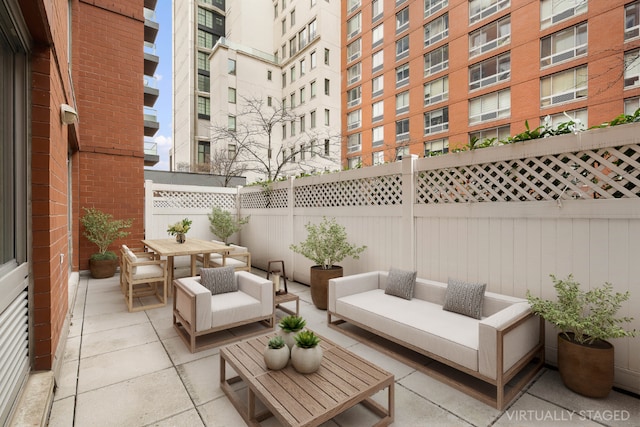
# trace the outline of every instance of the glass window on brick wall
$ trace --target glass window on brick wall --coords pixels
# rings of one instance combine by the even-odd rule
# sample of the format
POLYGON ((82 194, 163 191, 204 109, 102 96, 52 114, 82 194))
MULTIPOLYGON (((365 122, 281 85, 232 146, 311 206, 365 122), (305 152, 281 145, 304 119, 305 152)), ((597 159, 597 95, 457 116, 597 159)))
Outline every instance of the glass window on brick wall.
POLYGON ((427 135, 445 131, 449 130, 448 111, 448 106, 440 109, 430 111, 424 113, 424 134, 427 135))
POLYGON ((381 75, 372 79, 372 97, 375 97, 383 94, 384 86, 384 77, 385 76, 381 75))
POLYGON ((409 36, 407 35, 396 41, 396 61, 400 60, 407 57, 409 54, 409 36))
POLYGON ((352 130, 360 127, 361 125, 362 112, 361 109, 357 109, 359 110, 352 111, 347 114, 347 130, 352 130))
POLYGON ((425 47, 435 43, 447 37, 448 35, 449 22, 448 17, 448 13, 441 16, 430 22, 424 26, 424 45, 425 47))
POLYGON ((632 98, 628 98, 624 100, 624 113, 628 115, 633 115, 640 107, 640 97, 634 97, 632 98))
POLYGON ((372 104, 372 122, 376 122, 382 120, 384 115, 384 101, 382 100, 372 104))
POLYGON ((382 50, 378 50, 380 51, 374 53, 372 56, 372 72, 374 73, 378 71, 382 70, 384 61, 384 51, 382 50))
POLYGON ((361 0, 348 0, 347 3, 347 13, 350 13, 359 8, 361 4, 361 0))
POLYGON ((383 42, 384 24, 382 23, 374 28, 373 27, 372 34, 372 48, 374 48, 382 44, 383 42))
POLYGON ((361 86, 357 86, 357 87, 351 89, 347 91, 347 107, 353 107, 360 104, 361 102, 361 86))
POLYGON ((397 34, 409 28, 409 8, 407 7, 402 10, 396 13, 396 34, 397 34))
POLYGON ((438 155, 445 154, 449 152, 449 142, 448 138, 442 138, 438 139, 424 142, 424 157, 430 157, 438 155))
POLYGON ((406 91, 396 95, 396 115, 408 113, 409 109, 409 91, 406 91))
POLYGON ((382 126, 379 126, 372 128, 372 147, 378 147, 383 145, 384 139, 384 127, 382 126))
POLYGON ((449 57, 448 54, 448 45, 445 45, 424 55, 424 75, 425 77, 436 73, 448 68, 449 57))
POLYGON ((624 71, 624 88, 631 88, 640 86, 640 49, 636 49, 625 53, 624 60, 625 64, 624 71))
POLYGON ((470 125, 482 122, 506 118, 510 116, 510 89, 506 89, 501 91, 495 92, 472 99, 469 102, 469 123, 470 125))
POLYGON ((347 159, 348 168, 351 169, 361 168, 362 164, 361 156, 355 156, 347 159))
POLYGON ((472 57, 485 53, 510 43, 510 35, 511 29, 510 20, 510 16, 506 16, 498 20, 488 24, 469 34, 469 56, 472 57))
POLYGON ((448 99, 448 76, 446 76, 430 82, 429 82, 424 85, 424 104, 425 106, 437 103, 448 99))
POLYGON ((624 36, 625 40, 630 40, 640 36, 640 1, 635 1, 625 6, 625 31, 624 36))
POLYGON ((396 142, 398 142, 405 141, 409 139, 409 118, 404 118, 406 119, 397 120, 396 123, 396 142))
POLYGON ((396 160, 401 160, 404 158, 409 156, 410 154, 410 150, 408 146, 404 146, 400 147, 397 147, 396 150, 396 160))
POLYGON ((428 17, 440 10, 448 6, 448 0, 424 0, 424 18, 428 17))
POLYGON ((469 143, 473 140, 477 141, 477 143, 481 143, 489 139, 495 142, 507 140, 510 136, 510 125, 504 125, 506 126, 495 127, 481 130, 469 133, 469 143))
POLYGON ((347 152, 350 153, 361 151, 361 134, 359 133, 354 133, 356 134, 352 134, 347 137, 347 152))
POLYGON ((506 81, 508 81, 510 77, 510 54, 508 51, 507 53, 494 57, 473 65, 469 67, 469 90, 474 90, 482 88, 506 81))
POLYGON ((372 165, 379 165, 384 163, 384 151, 378 151, 372 153, 372 165))
MULTIPOLYGON (((556 129, 560 124, 569 122, 574 120, 576 127, 577 125, 578 130, 585 130, 588 125, 588 110, 585 108, 582 109, 572 110, 552 115, 549 116, 549 123, 552 128, 556 129)), ((541 123, 546 120, 546 116, 541 118, 541 123)))
POLYGON ((584 0, 540 0, 540 9, 541 29, 545 29, 562 21, 587 12, 588 8, 588 1, 584 0))
POLYGON ((381 18, 383 14, 384 0, 373 0, 372 3, 372 22, 374 22, 381 18))
POLYGON ((404 86, 408 84, 409 82, 409 63, 406 63, 396 68, 396 88, 404 86))
POLYGON ((587 66, 583 66, 577 68, 571 69, 541 78, 541 107, 560 104, 573 101, 587 97, 588 87, 588 73, 587 66))
POLYGON ((469 24, 471 25, 484 19, 510 6, 510 0, 469 0, 469 24))
MULTIPOLYGON (((361 39, 358 39, 348 45, 347 46, 347 61, 349 62, 353 61, 357 59, 361 56, 361 39)), ((315 51, 312 54, 312 68, 315 68, 315 51)))
POLYGON ((587 23, 585 22, 560 31, 541 39, 541 59, 540 66, 545 67, 550 66, 582 56, 587 54, 588 42, 587 27, 587 23))
POLYGON ((347 38, 351 38, 359 34, 361 30, 361 13, 359 13, 350 18, 347 22, 347 38))
POLYGON ((352 66, 347 69, 347 84, 349 85, 353 84, 357 82, 361 79, 361 64, 360 62, 352 66))

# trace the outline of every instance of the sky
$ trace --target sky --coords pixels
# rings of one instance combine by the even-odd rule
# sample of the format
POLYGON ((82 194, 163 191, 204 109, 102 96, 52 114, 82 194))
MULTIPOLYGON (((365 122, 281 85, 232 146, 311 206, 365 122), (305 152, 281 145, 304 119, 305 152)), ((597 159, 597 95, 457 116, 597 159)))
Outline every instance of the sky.
POLYGON ((163 170, 169 170, 169 152, 172 142, 172 52, 171 47, 172 43, 171 0, 158 0, 155 11, 157 21, 159 24, 159 30, 156 40, 156 53, 159 57, 159 63, 155 75, 158 82, 159 96, 153 108, 157 111, 160 128, 152 140, 157 143, 160 160, 152 169, 163 170))

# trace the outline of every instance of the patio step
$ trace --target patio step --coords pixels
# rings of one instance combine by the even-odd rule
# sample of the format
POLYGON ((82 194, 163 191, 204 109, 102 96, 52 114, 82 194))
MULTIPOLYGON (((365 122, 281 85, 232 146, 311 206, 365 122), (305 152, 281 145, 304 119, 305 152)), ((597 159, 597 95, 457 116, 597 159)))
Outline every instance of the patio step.
POLYGON ((52 406, 54 393, 53 394, 55 380, 53 371, 40 371, 31 373, 17 403, 15 411, 8 425, 12 427, 25 426, 47 426, 49 415, 52 406))

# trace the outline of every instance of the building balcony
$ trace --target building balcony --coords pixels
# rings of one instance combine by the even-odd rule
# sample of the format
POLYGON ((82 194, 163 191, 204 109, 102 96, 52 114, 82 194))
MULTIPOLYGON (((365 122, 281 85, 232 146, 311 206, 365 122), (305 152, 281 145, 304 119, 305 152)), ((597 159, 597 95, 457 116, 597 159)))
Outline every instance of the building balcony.
POLYGON ((160 160, 158 152, 158 147, 157 143, 149 139, 145 138, 144 141, 144 166, 153 166, 157 164, 160 160))
POLYGON ((149 9, 145 8, 144 11, 145 22, 144 25, 144 38, 145 42, 154 43, 156 39, 159 29, 159 25, 157 21, 156 15, 154 10, 149 9))
POLYGON ((157 0, 144 0, 144 8, 155 10, 157 4, 157 0))
POLYGON ((153 107, 159 96, 159 90, 157 87, 157 81, 155 78, 144 75, 144 105, 147 107, 153 107))
POLYGON ((144 110, 144 136, 148 137, 152 137, 156 134, 159 129, 159 124, 157 116, 157 111, 151 108, 145 107, 144 110))
POLYGON ((153 76, 156 70, 159 63, 159 57, 156 53, 156 48, 154 43, 145 42, 144 47, 144 75, 149 76, 153 76))

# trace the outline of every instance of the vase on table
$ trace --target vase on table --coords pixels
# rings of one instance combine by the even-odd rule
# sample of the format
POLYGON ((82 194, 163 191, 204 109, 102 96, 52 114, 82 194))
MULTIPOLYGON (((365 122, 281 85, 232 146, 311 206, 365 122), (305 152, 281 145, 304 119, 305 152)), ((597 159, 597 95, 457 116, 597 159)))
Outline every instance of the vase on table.
POLYGON ((176 241, 181 244, 186 242, 186 234, 184 233, 177 233, 176 236, 176 241))

